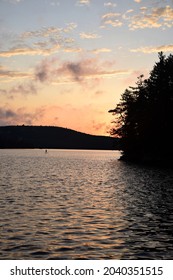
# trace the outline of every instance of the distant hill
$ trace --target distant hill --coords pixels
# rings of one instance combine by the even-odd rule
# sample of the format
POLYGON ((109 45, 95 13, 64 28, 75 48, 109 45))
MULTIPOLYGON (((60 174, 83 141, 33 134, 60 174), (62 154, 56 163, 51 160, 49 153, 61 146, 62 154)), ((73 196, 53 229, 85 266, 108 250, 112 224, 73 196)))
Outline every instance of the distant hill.
POLYGON ((97 149, 106 150, 119 149, 120 145, 119 140, 115 138, 111 137, 103 136, 96 136, 83 133, 79 132, 69 129, 60 127, 44 126, 26 126, 8 126, 0 127, 0 148, 41 148, 64 149, 97 149))

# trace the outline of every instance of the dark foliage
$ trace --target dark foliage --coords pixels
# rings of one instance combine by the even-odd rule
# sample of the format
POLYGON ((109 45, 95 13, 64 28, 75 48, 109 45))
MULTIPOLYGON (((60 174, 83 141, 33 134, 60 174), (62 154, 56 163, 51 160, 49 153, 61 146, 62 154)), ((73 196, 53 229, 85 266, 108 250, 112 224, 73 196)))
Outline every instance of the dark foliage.
POLYGON ((115 127, 111 131, 112 135, 122 138, 123 148, 122 146, 123 153, 122 158, 129 160, 146 161, 159 161, 161 162, 172 161, 173 155, 173 55, 170 54, 167 58, 161 51, 159 54, 159 61, 154 66, 148 79, 143 79, 143 74, 139 77, 135 87, 131 87, 125 91, 122 95, 120 102, 115 109, 108 111, 115 115, 115 127))
POLYGON ((50 148, 55 149, 53 148, 60 149, 104 149, 109 150, 114 149, 118 149, 118 140, 112 137, 100 136, 96 136, 78 132, 73 130, 68 129, 59 127, 37 126, 8 126, 4 127, 0 127, 0 148, 50 148))

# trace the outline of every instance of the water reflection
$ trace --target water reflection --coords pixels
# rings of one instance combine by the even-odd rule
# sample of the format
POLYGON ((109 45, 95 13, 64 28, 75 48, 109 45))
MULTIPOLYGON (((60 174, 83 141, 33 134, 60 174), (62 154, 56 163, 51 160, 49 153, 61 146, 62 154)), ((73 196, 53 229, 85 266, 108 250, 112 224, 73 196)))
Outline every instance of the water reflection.
MULTIPOLYGON (((122 259, 154 259, 171 259, 173 255, 173 249, 172 245, 173 237, 173 178, 172 169, 163 169, 140 166, 120 162, 119 175, 123 180, 123 184, 120 186, 124 189, 120 193, 119 199, 121 204, 123 205, 124 219, 128 223, 124 229, 124 239, 125 241, 124 246, 129 249, 122 254, 122 259)), ((117 195, 117 187, 115 190, 115 198, 117 195)))
POLYGON ((12 151, 5 150, 1 151, 0 174, 1 179, 0 188, 0 208, 1 214, 0 221, 1 233, 0 242, 1 248, 0 259, 135 259, 150 259, 172 258, 173 252, 173 238, 172 234, 173 224, 173 204, 173 179, 172 170, 167 169, 163 170, 143 167, 124 163, 117 160, 120 155, 110 151, 50 151, 46 154, 40 150, 34 151, 30 150, 12 151))

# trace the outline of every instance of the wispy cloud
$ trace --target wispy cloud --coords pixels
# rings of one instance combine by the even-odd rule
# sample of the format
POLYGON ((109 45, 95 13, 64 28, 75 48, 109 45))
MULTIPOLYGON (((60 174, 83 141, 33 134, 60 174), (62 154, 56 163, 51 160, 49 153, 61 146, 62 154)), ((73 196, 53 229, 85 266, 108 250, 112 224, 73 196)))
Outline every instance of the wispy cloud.
POLYGON ((114 69, 112 64, 108 63, 109 62, 100 63, 98 59, 94 58, 88 58, 78 61, 70 62, 66 62, 54 61, 47 59, 43 60, 36 68, 35 73, 35 79, 41 82, 47 82, 62 83, 64 80, 66 83, 71 82, 76 82, 81 83, 87 79, 103 78, 116 76, 117 75, 124 74, 128 74, 130 70, 124 69, 114 69))
POLYGON ((69 23, 64 27, 62 28, 58 27, 54 27, 52 26, 32 31, 27 31, 20 34, 19 39, 18 37, 19 42, 25 40, 33 39, 37 39, 39 44, 39 42, 43 44, 45 43, 50 44, 56 43, 61 44, 66 43, 72 39, 66 35, 66 34, 71 32, 76 29, 77 25, 76 23, 69 23), (48 40, 46 41, 38 41, 44 39, 48 40))
POLYGON ((121 21, 117 19, 113 19, 115 20, 111 19, 104 22, 105 25, 111 25, 113 27, 119 27, 123 25, 122 21, 121 21))
POLYGON ((135 11, 132 9, 130 9, 126 11, 122 16, 123 19, 128 20, 131 18, 130 14, 135 11))
POLYGON ((55 53, 60 50, 60 46, 59 45, 48 48, 39 48, 23 47, 24 48, 20 47, 21 48, 15 47, 10 49, 6 51, 0 51, 0 57, 9 57, 21 55, 29 55, 33 56, 36 55, 40 55, 47 56, 47 55, 55 53))
POLYGON ((95 49, 90 52, 97 54, 102 53, 107 53, 112 52, 112 50, 108 48, 97 48, 99 49, 95 49))
POLYGON ((27 96, 28 95, 35 94, 33 95, 37 94, 37 89, 36 85, 32 82, 26 82, 22 84, 18 84, 14 86, 7 90, 5 89, 0 89, 0 95, 2 95, 6 97, 6 98, 10 98, 11 99, 15 98, 18 94, 27 96))
POLYGON ((66 27, 62 29, 62 32, 67 33, 71 32, 72 31, 77 28, 77 24, 73 22, 71 23, 66 24, 66 27))
POLYGON ((21 39, 36 38, 40 37, 41 38, 46 38, 63 39, 62 34, 65 33, 69 33, 76 29, 77 28, 77 24, 74 22, 69 22, 71 23, 67 23, 64 27, 53 27, 55 26, 44 27, 40 29, 32 31, 27 31, 22 33, 19 38, 21 39))
POLYGON ((42 28, 38 30, 33 31, 29 31, 23 32, 20 36, 21 39, 25 39, 37 37, 37 38, 40 37, 48 37, 52 35, 54 36, 58 36, 59 39, 59 34, 61 33, 63 29, 61 28, 59 28, 51 26, 52 27, 42 28))
POLYGON ((104 6, 109 7, 116 7, 118 5, 116 3, 110 2, 106 2, 105 1, 104 6))
POLYGON ((0 124, 2 125, 9 124, 11 119, 13 119, 17 117, 17 116, 16 112, 11 109, 6 108, 8 109, 6 109, 2 107, 0 107, 0 124))
POLYGON ((68 53, 79 53, 83 51, 83 49, 81 48, 70 47, 68 48, 69 47, 65 48, 64 47, 63 52, 68 53))
MULTIPOLYGON (((2 94, 7 98, 15 98, 19 94, 24 95, 37 94, 38 90, 38 86, 37 82, 43 83, 60 84, 65 84, 77 82, 78 83, 82 83, 90 79, 105 78, 109 78, 115 76, 129 73, 129 70, 123 69, 115 69, 115 63, 107 61, 102 62, 97 58, 88 58, 77 61, 63 62, 59 59, 55 57, 51 58, 49 57, 42 60, 35 68, 32 72, 25 73, 25 72, 14 71, 1 67, 0 68, 0 77, 2 81, 15 80, 25 79, 24 82, 18 82, 16 85, 12 86, 8 89, 1 89, 0 94, 2 94), (30 79, 27 82, 26 79, 30 79)), ((96 54, 109 52, 112 50, 104 48, 100 48, 89 52, 96 54)))
MULTIPOLYGON (((158 7, 140 7, 139 12, 140 13, 135 14, 135 10, 131 9, 128 10, 123 14, 111 12, 107 13, 102 16, 102 26, 100 27, 104 28, 107 26, 119 27, 126 23, 128 26, 130 30, 142 29, 149 28, 163 28, 161 29, 171 28, 173 25, 173 9, 171 6, 167 5, 168 6, 158 7)), ((135 1, 139 3, 141 2, 139 1, 135 1)))
POLYGON ((165 6, 167 7, 161 7, 151 8, 141 7, 140 12, 138 15, 135 15, 131 17, 129 27, 131 30, 149 28, 158 28, 162 27, 165 28, 169 28, 173 26, 173 8, 169 6, 165 6))
POLYGON ((108 19, 117 17, 121 15, 120 13, 107 13, 103 15, 102 18, 102 19, 107 20, 108 19))
POLYGON ((110 25, 114 27, 119 27, 123 25, 122 19, 121 18, 121 14, 119 13, 107 13, 103 15, 102 18, 102 22, 103 20, 102 26, 110 25))
POLYGON ((77 5, 82 6, 88 5, 86 6, 90 5, 90 2, 92 1, 88 0, 78 0, 77 3, 77 5))
POLYGON ((15 110, 11 108, 6 106, 4 109, 4 107, 0 107, 0 125, 17 125, 21 124, 31 125, 35 123, 36 122, 38 122, 43 118, 45 113, 45 109, 41 107, 34 110, 33 110, 32 114, 31 112, 27 112, 27 108, 23 107, 19 108, 15 110))
POLYGON ((37 94, 37 91, 38 87, 34 80, 34 76, 32 72, 30 71, 26 72, 14 71, 0 65, 0 76, 1 84, 0 95, 2 95, 7 98, 13 98, 17 95, 19 94, 24 95, 37 94), (8 83, 12 81, 13 82, 11 87, 9 83, 8 89, 3 89, 3 88, 2 84, 8 83), (15 86, 14 83, 14 82, 16 82, 15 86))
POLYGON ((6 78, 13 79, 29 78, 31 77, 31 74, 30 73, 26 73, 17 71, 10 70, 4 67, 0 66, 0 79, 8 79, 6 78))
POLYGON ((161 51, 166 52, 172 52, 173 50, 173 44, 170 44, 171 45, 154 46, 156 47, 151 46, 147 47, 143 47, 135 49, 132 49, 131 52, 135 52, 150 53, 156 53, 161 51))
POLYGON ((82 32, 81 34, 80 32, 80 37, 83 39, 94 39, 101 38, 101 36, 95 33, 88 33, 82 32))
POLYGON ((42 28, 38 30, 24 32, 20 34, 18 38, 16 38, 14 46, 7 50, 1 50, 0 53, 0 57, 9 57, 23 55, 32 55, 30 56, 41 55, 46 56, 58 52, 61 48, 61 50, 72 47, 73 50, 74 48, 74 39, 68 35, 77 27, 77 23, 69 23, 63 28, 53 27, 53 26, 45 28, 42 28))

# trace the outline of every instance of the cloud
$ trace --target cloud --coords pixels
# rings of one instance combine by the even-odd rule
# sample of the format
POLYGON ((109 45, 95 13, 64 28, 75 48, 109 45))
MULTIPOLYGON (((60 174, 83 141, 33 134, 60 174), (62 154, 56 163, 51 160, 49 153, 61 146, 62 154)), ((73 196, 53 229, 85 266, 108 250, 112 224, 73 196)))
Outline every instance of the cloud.
POLYGON ((135 49, 132 49, 131 52, 135 52, 150 53, 157 53, 162 51, 165 52, 172 52, 173 50, 173 44, 169 44, 171 45, 164 45, 155 47, 151 46, 147 47, 143 47, 135 49))
POLYGON ((67 26, 61 30, 65 33, 68 33, 74 30, 75 28, 76 30, 77 24, 75 23, 70 23, 68 24, 67 25, 67 26))
POLYGON ((59 39, 63 40, 64 39, 60 36, 64 33, 69 33, 76 29, 77 25, 76 23, 72 22, 71 23, 67 23, 64 28, 60 27, 56 27, 52 26, 48 27, 44 27, 40 29, 33 31, 27 31, 22 33, 19 38, 21 39, 36 38, 40 37, 41 38, 52 38, 59 39))
POLYGON ((126 20, 129 20, 130 19, 130 15, 129 14, 135 11, 132 9, 130 9, 128 10, 123 14, 122 18, 126 20))
MULTIPOLYGON (((36 43, 33 44, 35 45, 39 45, 39 43, 41 47, 46 47, 44 46, 53 45, 55 48, 55 45, 63 46, 63 44, 71 43, 75 40, 67 36, 67 34, 73 31, 77 26, 77 24, 72 22, 67 24, 66 25, 64 28, 55 27, 51 26, 46 28, 42 28, 34 31, 28 31, 24 32, 19 36, 19 40, 27 40, 36 39, 39 41, 36 43), (45 40, 47 41, 42 41, 45 40)), ((28 42, 31 44, 31 41, 28 42)))
POLYGON ((31 125, 35 123, 35 122, 39 122, 42 117, 43 119, 43 117, 45 113, 45 109, 43 107, 33 110, 33 113, 27 112, 27 109, 24 107, 19 108, 15 110, 11 108, 0 107, 0 125, 18 125, 22 124, 31 125))
MULTIPOLYGON (((101 28, 105 28, 107 26, 119 27, 123 25, 124 21, 126 21, 130 30, 142 29, 147 28, 171 28, 173 25, 173 9, 171 6, 167 5, 167 6, 160 7, 154 6, 156 7, 141 7, 139 8, 139 12, 138 14, 134 14, 135 10, 131 9, 128 10, 123 14, 112 12, 107 13, 102 16, 102 24, 101 28)), ((136 0, 137 3, 140 3, 142 1, 136 0)))
POLYGON ((81 34, 80 32, 80 37, 83 39, 94 39, 101 38, 101 36, 97 34, 93 33, 88 33, 82 32, 81 34))
POLYGON ((33 94, 37 94, 37 89, 34 83, 30 82, 29 84, 29 82, 27 83, 19 84, 13 87, 10 91, 13 95, 14 94, 19 93, 24 95, 33 94))
POLYGON ((4 82, 6 82, 10 80, 15 80, 28 79, 28 78, 32 81, 27 82, 25 81, 21 83, 21 82, 19 83, 7 90, 1 88, 0 91, 1 96, 2 94, 9 98, 9 97, 13 99, 14 95, 19 94, 19 93, 25 95, 32 94, 36 94, 37 92, 37 87, 33 81, 33 73, 27 73, 16 71, 12 71, 0 65, 0 75, 1 83, 4 82))
POLYGON ((64 47, 63 52, 70 53, 79 53, 83 51, 83 49, 82 48, 78 48, 68 47, 70 48, 65 48, 64 47))
POLYGON ((37 89, 36 85, 32 82, 26 82, 24 83, 18 84, 14 86, 7 90, 5 89, 0 89, 0 95, 3 95, 8 98, 13 98, 11 99, 15 98, 16 94, 27 95, 33 94, 37 94, 37 89))
POLYGON ((82 77, 88 73, 89 73, 89 69, 86 69, 86 67, 82 67, 84 66, 80 63, 72 62, 68 63, 65 63, 61 69, 63 71, 66 73, 66 72, 70 74, 71 76, 72 74, 73 79, 78 82, 81 81, 82 77))
POLYGON ((116 7, 118 5, 116 4, 117 3, 108 2, 104 3, 104 6, 109 7, 116 7))
POLYGON ((0 120, 4 119, 8 119, 16 117, 16 113, 10 109, 5 109, 1 107, 0 108, 0 120))
POLYGON ((90 5, 90 0, 78 0, 77 5, 79 6, 83 6, 88 5, 86 6, 90 5))
POLYGON ((4 125, 2 126, 7 125, 13 124, 15 123, 14 120, 16 120, 18 117, 17 113, 14 110, 10 109, 6 108, 8 109, 3 108, 5 107, 0 107, 0 125, 4 125))
POLYGON ((134 0, 134 2, 139 3, 143 2, 141 1, 143 0, 134 0))
POLYGON ((27 78, 30 78, 31 76, 31 74, 30 73, 26 73, 22 72, 14 71, 9 70, 4 67, 0 66, 0 79, 5 79, 3 78, 8 79, 6 78, 11 79, 27 78))
POLYGON ((16 47, 12 48, 7 51, 1 51, 0 53, 0 57, 9 57, 21 55, 29 55, 33 56, 37 55, 41 55, 46 56, 55 53, 60 50, 60 46, 59 45, 48 48, 39 48, 21 47, 20 48, 16 47))
POLYGON ((110 25, 114 27, 119 27, 123 25, 123 23, 121 19, 121 14, 119 13, 106 13, 108 14, 104 14, 102 17, 104 27, 106 25, 110 25))
POLYGON ((70 62, 65 62, 63 63, 59 62, 59 67, 56 66, 56 61, 48 60, 50 59, 45 59, 36 67, 35 76, 36 80, 37 80, 41 82, 49 82, 55 79, 56 80, 61 77, 70 77, 74 79, 72 80, 79 81, 80 79, 80 77, 83 73, 83 69, 80 63, 70 62))
POLYGON ((123 24, 120 20, 116 19, 117 20, 108 20, 104 22, 104 24, 113 26, 114 27, 119 27, 123 25, 123 24))
POLYGON ((41 81, 39 82, 44 82, 49 80, 49 76, 51 75, 50 71, 51 67, 51 61, 47 60, 43 60, 38 66, 36 66, 35 76, 36 80, 41 81))
POLYGON ((1 50, 0 53, 0 57, 9 57, 23 55, 32 55, 30 56, 41 55, 46 56, 57 52, 64 49, 65 48, 70 48, 74 43, 74 39, 70 37, 69 38, 69 33, 71 33, 77 26, 77 24, 72 22, 73 23, 69 23, 63 28, 53 27, 53 26, 45 28, 42 28, 38 30, 32 31, 23 32, 16 40, 16 44, 11 48, 7 50, 1 50), (37 40, 37 42, 34 41, 37 40))
POLYGON ((70 82, 77 82, 81 83, 87 79, 106 78, 111 77, 122 74, 128 74, 130 70, 125 70, 113 69, 113 67, 112 63, 107 62, 101 63, 95 58, 88 58, 78 61, 66 62, 54 61, 47 59, 43 60, 39 65, 37 65, 35 72, 35 78, 37 81, 44 82, 53 82, 62 83, 63 81, 67 83, 70 82))
POLYGON ((117 17, 121 15, 120 13, 106 13, 108 14, 104 14, 102 17, 102 19, 105 19, 103 20, 107 19, 106 20, 112 18, 117 17))
POLYGON ((99 49, 95 49, 90 52, 97 54, 101 53, 105 53, 112 52, 112 50, 107 48, 97 48, 99 49))
POLYGON ((69 116, 71 116, 70 121, 70 128, 79 131, 83 131, 85 126, 85 133, 93 134, 97 133, 98 135, 102 134, 105 135, 108 130, 108 123, 102 122, 103 116, 104 118, 105 113, 104 109, 97 108, 92 104, 87 104, 79 106, 75 106, 67 103, 62 106, 52 105, 43 106, 35 108, 32 108, 32 112, 25 107, 21 107, 16 109, 8 105, 2 106, 1 103, 0 110, 0 125, 49 125, 65 127, 69 127, 69 116), (82 122, 79 121, 81 118, 82 122), (88 112, 88 114, 85 113, 88 112))
POLYGON ((133 15, 135 16, 131 17, 129 27, 131 30, 149 28, 158 28, 162 27, 165 28, 169 28, 173 26, 173 8, 169 7, 171 6, 165 6, 167 7, 163 7, 151 8, 141 7, 139 15, 133 15))
POLYGON ((20 36, 21 39, 25 39, 37 37, 37 38, 40 37, 48 37, 52 35, 58 36, 59 38, 59 35, 62 31, 64 29, 60 28, 54 27, 50 26, 52 27, 42 28, 40 30, 30 31, 23 32, 20 36))

